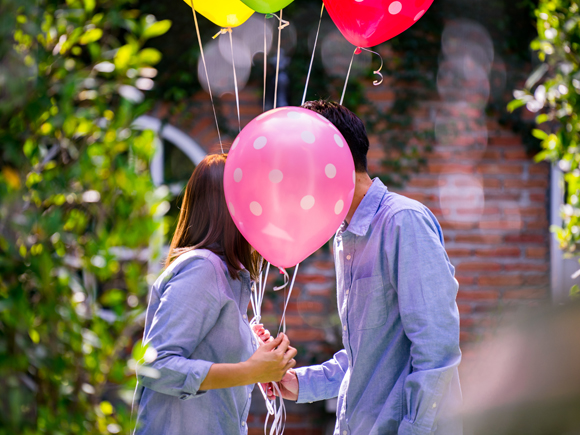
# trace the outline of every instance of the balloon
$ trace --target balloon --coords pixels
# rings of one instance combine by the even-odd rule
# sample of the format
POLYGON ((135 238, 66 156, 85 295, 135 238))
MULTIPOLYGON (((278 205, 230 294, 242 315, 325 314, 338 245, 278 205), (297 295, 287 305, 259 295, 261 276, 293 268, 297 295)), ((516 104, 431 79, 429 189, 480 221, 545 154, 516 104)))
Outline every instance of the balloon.
POLYGON ((277 12, 289 5, 294 0, 242 0, 246 5, 255 11, 264 14, 268 14, 277 12))
POLYGON ((406 30, 419 20, 431 5, 434 0, 323 0, 330 16, 340 31, 347 40, 357 47, 370 47, 378 45, 396 36, 406 30))
POLYGON ((224 175, 224 191, 229 210, 236 225, 245 238, 264 258, 275 266, 287 268, 296 265, 327 242, 343 222, 353 198, 355 183, 355 172, 353 160, 346 141, 336 127, 321 115, 306 109, 295 107, 283 107, 266 112, 253 120, 243 129, 233 143, 227 158, 224 175))
POLYGON ((185 3, 191 7, 192 1, 196 12, 201 14, 217 25, 223 28, 236 27, 244 23, 255 12, 239 0, 184 0, 185 3))

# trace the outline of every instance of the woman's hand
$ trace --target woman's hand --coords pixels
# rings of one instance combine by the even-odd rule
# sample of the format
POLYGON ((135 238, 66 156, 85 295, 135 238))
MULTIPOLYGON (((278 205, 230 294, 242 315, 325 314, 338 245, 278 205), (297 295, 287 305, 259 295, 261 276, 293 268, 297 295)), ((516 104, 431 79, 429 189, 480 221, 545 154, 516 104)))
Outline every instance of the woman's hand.
POLYGON ((244 364, 249 373, 249 377, 255 383, 260 383, 277 382, 281 380, 289 369, 295 366, 296 362, 293 358, 297 355, 297 350, 289 345, 289 338, 282 332, 278 337, 267 342, 260 346, 252 356, 244 364))

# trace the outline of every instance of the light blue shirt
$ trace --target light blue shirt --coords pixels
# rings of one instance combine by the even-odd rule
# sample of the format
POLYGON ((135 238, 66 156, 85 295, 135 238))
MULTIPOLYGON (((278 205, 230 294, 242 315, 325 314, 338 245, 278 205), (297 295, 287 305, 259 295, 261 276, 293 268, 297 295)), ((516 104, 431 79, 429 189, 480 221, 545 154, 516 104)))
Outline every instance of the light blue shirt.
POLYGON ((200 391, 200 386, 213 363, 237 363, 247 360, 257 348, 247 318, 247 309, 250 299, 250 276, 246 270, 240 271, 241 280, 235 280, 230 277, 223 261, 216 255, 206 250, 197 250, 182 255, 171 264, 157 280, 151 290, 143 342, 157 351, 157 359, 146 366, 157 371, 158 378, 138 376, 139 383, 138 388, 137 435, 173 435, 246 434, 253 385, 205 391, 200 391))
POLYGON ((454 270, 445 251, 441 228, 433 214, 420 203, 388 191, 380 180, 375 179, 348 226, 344 223, 335 236, 334 247, 337 281, 337 297, 344 349, 324 364, 296 369, 299 382, 299 403, 338 397, 335 435, 383 435, 387 434, 410 435, 462 435, 462 422, 454 414, 462 402, 457 368, 461 358, 459 343, 459 317, 456 300, 458 284, 454 277, 454 270))

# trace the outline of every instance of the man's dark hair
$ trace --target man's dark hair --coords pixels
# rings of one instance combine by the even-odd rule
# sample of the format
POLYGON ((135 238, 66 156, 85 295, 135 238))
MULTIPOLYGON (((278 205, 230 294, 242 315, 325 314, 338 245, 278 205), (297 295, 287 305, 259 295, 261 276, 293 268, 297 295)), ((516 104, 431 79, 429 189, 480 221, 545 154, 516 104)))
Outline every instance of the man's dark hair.
POLYGON ((326 118, 337 127, 347 142, 352 154, 356 172, 367 172, 367 155, 369 148, 369 142, 364 124, 359 117, 345 107, 332 101, 319 100, 306 102, 302 107, 313 111, 320 114, 326 118))

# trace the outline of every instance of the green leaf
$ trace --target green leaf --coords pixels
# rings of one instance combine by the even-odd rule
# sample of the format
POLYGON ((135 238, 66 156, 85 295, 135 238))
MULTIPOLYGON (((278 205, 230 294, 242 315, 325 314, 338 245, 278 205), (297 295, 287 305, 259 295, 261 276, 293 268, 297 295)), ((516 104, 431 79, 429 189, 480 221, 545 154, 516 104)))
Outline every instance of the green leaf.
POLYGON ((143 39, 148 39, 162 35, 166 33, 170 28, 172 24, 170 20, 163 20, 154 23, 148 26, 144 31, 142 35, 143 39))
POLYGON ((548 134, 542 130, 538 129, 533 129, 532 131, 532 135, 538 139, 543 140, 544 140, 548 138, 548 134))
POLYGON ((143 63, 149 65, 154 65, 158 63, 161 59, 161 54, 157 49, 151 48, 146 48, 142 50, 141 50, 139 54, 139 60, 143 63))
POLYGON ((523 100, 517 99, 516 100, 512 100, 507 106, 507 110, 511 112, 526 104, 523 100))
POLYGON ((79 42, 82 45, 86 45, 92 42, 96 42, 97 41, 101 38, 103 34, 103 30, 98 28, 94 28, 89 30, 82 35, 79 42))
POLYGON ((116 68, 123 70, 129 67, 130 63, 131 63, 131 59, 134 54, 134 48, 130 43, 119 48, 115 56, 114 63, 116 68))

